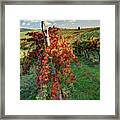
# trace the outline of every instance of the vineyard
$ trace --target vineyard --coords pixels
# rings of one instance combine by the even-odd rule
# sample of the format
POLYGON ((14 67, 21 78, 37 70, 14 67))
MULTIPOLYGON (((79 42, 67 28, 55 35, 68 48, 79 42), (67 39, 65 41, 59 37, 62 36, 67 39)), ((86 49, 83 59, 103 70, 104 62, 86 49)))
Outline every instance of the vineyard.
POLYGON ((33 30, 21 29, 20 36, 20 99, 23 100, 99 100, 100 98, 100 27, 92 28, 86 28, 78 30, 76 29, 66 29, 54 27, 48 27, 48 31, 43 31, 39 29, 33 30), (47 32, 49 36, 47 36, 47 32))

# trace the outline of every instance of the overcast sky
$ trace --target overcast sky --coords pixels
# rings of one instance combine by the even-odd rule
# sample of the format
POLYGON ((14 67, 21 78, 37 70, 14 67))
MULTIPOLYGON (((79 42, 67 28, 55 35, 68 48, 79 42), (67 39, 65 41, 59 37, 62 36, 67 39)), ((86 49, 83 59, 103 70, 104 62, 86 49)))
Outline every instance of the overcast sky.
MULTIPOLYGON (((62 28, 77 28, 79 25, 81 28, 90 27, 95 27, 100 26, 100 21, 98 20, 50 20, 52 21, 49 20, 47 21, 50 28, 51 27, 54 25, 57 27, 62 28)), ((23 28, 41 28, 41 21, 39 20, 20 20, 20 27, 23 28)))

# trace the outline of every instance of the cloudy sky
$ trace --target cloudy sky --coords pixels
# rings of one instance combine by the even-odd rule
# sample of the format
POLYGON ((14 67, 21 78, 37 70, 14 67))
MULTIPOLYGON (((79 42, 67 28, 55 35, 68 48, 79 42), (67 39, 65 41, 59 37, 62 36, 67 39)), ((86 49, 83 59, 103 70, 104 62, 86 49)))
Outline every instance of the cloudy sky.
MULTIPOLYGON (((79 25, 81 28, 90 27, 95 27, 100 26, 100 21, 98 20, 50 20, 52 21, 49 20, 47 21, 50 28, 51 27, 54 25, 57 27, 62 28, 77 28, 79 25)), ((41 21, 39 20, 20 20, 20 27, 23 28, 41 28, 41 21)))

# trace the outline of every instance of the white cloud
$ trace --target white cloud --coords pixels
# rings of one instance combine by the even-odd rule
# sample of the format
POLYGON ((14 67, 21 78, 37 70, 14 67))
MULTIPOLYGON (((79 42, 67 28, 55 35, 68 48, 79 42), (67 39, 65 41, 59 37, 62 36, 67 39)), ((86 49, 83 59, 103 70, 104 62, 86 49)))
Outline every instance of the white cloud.
POLYGON ((26 23, 24 22, 22 22, 23 27, 26 23))
POLYGON ((31 23, 36 22, 40 22, 40 20, 36 20, 32 19, 34 20, 24 20, 24 22, 28 22, 31 23))
POLYGON ((76 20, 69 20, 69 22, 76 22, 76 20))
POLYGON ((70 24, 74 25, 74 23, 72 23, 70 24))
POLYGON ((51 22, 55 22, 55 20, 48 20, 51 22))
POLYGON ((58 25, 63 27, 65 25, 63 24, 58 25))
POLYGON ((40 20, 34 20, 31 22, 40 22, 40 20))
POLYGON ((53 23, 53 25, 57 25, 57 23, 53 23))
POLYGON ((46 24, 51 25, 53 24, 49 22, 46 24))
POLYGON ((29 21, 27 24, 28 25, 30 25, 29 21))

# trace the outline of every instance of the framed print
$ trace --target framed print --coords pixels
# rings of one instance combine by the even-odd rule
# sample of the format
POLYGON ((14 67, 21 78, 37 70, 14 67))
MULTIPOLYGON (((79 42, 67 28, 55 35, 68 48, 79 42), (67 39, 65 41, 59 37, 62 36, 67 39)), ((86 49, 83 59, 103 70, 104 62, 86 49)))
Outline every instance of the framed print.
POLYGON ((2 1, 1 4, 1 56, 1 118, 4 119, 99 119, 119 119, 119 67, 119 3, 117 0, 113 1, 74 1, 69 1, 6 1, 2 1))

